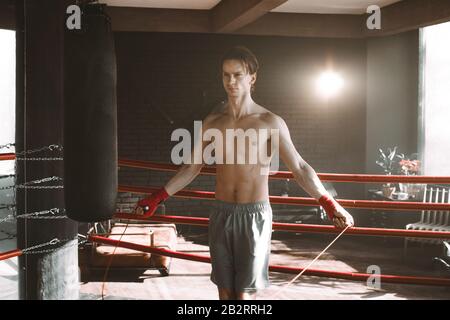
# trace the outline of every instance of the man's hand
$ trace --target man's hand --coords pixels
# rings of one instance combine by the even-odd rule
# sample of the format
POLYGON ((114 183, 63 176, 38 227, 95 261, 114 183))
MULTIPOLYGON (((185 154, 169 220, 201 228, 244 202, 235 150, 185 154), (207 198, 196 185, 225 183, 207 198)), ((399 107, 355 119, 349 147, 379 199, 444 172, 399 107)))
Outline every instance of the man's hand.
POLYGON ((353 218, 343 207, 338 204, 336 209, 337 209, 334 214, 333 222, 336 228, 344 228, 348 226, 352 227, 353 225, 354 227, 354 222, 353 218))
POLYGON ((348 226, 353 226, 354 224, 353 217, 335 200, 329 195, 326 194, 321 196, 318 201, 319 203, 324 209, 328 216, 333 222, 336 227, 340 228, 344 228, 348 226))
POLYGON ((157 208, 159 204, 168 198, 169 196, 165 188, 162 188, 157 191, 153 193, 148 197, 139 201, 136 206, 134 210, 134 213, 139 215, 143 215, 145 217, 149 217, 153 215, 157 208))

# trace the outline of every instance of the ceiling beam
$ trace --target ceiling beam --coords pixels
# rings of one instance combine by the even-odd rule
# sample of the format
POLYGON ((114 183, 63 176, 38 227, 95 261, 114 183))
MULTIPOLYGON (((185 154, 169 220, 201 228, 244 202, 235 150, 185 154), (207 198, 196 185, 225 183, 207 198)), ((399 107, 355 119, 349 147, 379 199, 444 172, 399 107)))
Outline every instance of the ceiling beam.
POLYGON ((256 35, 288 36, 295 37, 320 37, 343 38, 362 38, 364 35, 361 29, 362 20, 360 15, 328 14, 313 14, 291 13, 269 13, 264 16, 253 23, 235 32, 235 34, 256 35))
POLYGON ((166 9, 141 8, 133 7, 116 7, 108 6, 106 9, 108 14, 111 18, 113 31, 129 31, 152 32, 180 32, 207 33, 211 32, 210 27, 209 10, 203 10, 166 9))
POLYGON ((107 7, 107 11, 112 19, 112 27, 114 31, 170 32, 211 33, 216 32, 249 35, 263 35, 301 37, 360 38, 391 35, 450 20, 450 0, 411 0, 398 2, 381 9, 381 30, 369 30, 366 26, 367 15, 289 13, 268 12, 270 7, 275 7, 286 0, 248 0, 235 2, 226 0, 221 2, 211 10, 191 10, 117 7, 107 7))
POLYGON ((379 36, 384 36, 404 32, 439 23, 450 21, 450 0, 409 0, 407 1, 402 1, 392 4, 381 9, 381 30, 368 30, 364 23, 364 37, 379 36))
POLYGON ((210 10, 212 31, 219 33, 231 33, 253 22, 287 1, 288 0, 244 0, 246 1, 238 0, 221 0, 215 7, 210 10))

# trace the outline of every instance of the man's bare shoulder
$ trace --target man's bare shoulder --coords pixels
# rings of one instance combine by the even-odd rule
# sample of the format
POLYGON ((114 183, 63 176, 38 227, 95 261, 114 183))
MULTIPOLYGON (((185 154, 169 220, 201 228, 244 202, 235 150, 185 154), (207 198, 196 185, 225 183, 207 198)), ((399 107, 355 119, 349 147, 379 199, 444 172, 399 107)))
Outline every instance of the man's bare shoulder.
POLYGON ((218 120, 219 120, 225 116, 226 112, 226 106, 227 106, 226 102, 222 101, 213 108, 210 112, 205 118, 203 122, 204 122, 204 126, 210 126, 218 120))
MULTIPOLYGON (((256 108, 252 111, 254 112, 249 116, 253 117, 257 117, 258 121, 264 122, 266 126, 273 128, 281 128, 286 126, 285 121, 278 115, 274 113, 266 108, 256 104, 256 108)), ((215 107, 208 115, 204 120, 204 124, 207 126, 213 126, 225 119, 229 117, 227 108, 228 106, 226 102, 222 102, 215 107)))
POLYGON ((262 120, 269 124, 270 127, 280 129, 286 125, 285 122, 282 118, 282 117, 264 108, 265 112, 264 111, 261 115, 262 120))

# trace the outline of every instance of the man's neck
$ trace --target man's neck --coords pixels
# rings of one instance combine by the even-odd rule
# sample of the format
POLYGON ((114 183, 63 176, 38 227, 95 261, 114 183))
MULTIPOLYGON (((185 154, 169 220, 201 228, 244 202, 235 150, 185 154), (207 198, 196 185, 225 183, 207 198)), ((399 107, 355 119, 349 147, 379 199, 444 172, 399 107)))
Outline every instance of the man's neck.
POLYGON ((247 96, 237 97, 228 97, 228 103, 229 107, 228 111, 231 116, 235 119, 238 119, 243 117, 251 113, 254 108, 255 104, 250 95, 245 95, 247 96))

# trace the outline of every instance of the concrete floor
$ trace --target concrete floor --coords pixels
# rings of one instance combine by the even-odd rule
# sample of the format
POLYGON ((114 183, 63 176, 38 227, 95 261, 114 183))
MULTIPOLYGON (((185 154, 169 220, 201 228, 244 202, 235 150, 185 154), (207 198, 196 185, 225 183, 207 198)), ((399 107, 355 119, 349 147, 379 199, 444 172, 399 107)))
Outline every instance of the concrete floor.
MULTIPOLYGON (((162 277, 157 270, 148 270, 140 274, 118 274, 113 271, 109 273, 107 282, 103 283, 104 272, 80 284, 80 298, 87 300, 102 299, 102 290, 105 299, 111 300, 120 299, 161 299, 180 300, 184 299, 205 300, 218 298, 216 288, 209 279, 211 268, 209 264, 173 259, 169 277, 162 277)), ((402 259, 402 241, 398 239, 347 236, 338 240, 311 268, 339 271, 366 272, 369 265, 379 265, 383 274, 429 276, 440 276, 432 269, 431 260, 435 247, 426 247, 425 250, 416 245, 408 251, 408 263, 402 259)), ((381 289, 373 289, 367 286, 365 282, 360 282, 303 275, 293 284, 279 292, 280 288, 292 279, 295 275, 276 273, 270 273, 271 287, 259 293, 256 299, 355 300, 386 299, 391 300, 426 299, 450 299, 450 287, 440 287, 381 283, 381 289)), ((272 245, 271 264, 305 267, 334 237, 330 235, 290 234, 276 232, 273 236, 272 245)), ((17 257, 4 261, 0 261, 0 299, 18 299, 17 286, 17 257)), ((208 255, 208 248, 206 242, 206 234, 197 234, 193 236, 179 236, 177 250, 199 254, 208 255)), ((0 253, 15 248, 15 239, 0 241, 0 253)), ((0 232, 0 239, 6 236, 0 232)))
MULTIPOLYGON (((6 260, 0 261, 0 300, 18 300, 18 258, 16 257, 6 260)), ((9 236, 3 232, 0 231, 0 252, 4 252, 12 250, 17 248, 16 239, 9 239, 8 240, 9 236)))
MULTIPOLYGON (((331 299, 338 300, 355 300, 376 299, 397 300, 420 299, 450 299, 450 288, 440 287, 381 283, 381 289, 372 289, 362 282, 307 276, 301 276, 292 286, 279 290, 296 275, 270 273, 271 287, 259 293, 256 299, 323 300, 331 299)), ((432 254, 428 247, 426 251, 416 245, 409 250, 409 263, 402 259, 402 241, 389 239, 363 239, 359 237, 347 237, 341 239, 310 268, 339 271, 366 272, 369 265, 379 265, 383 274, 429 276, 439 276, 433 272, 430 262, 432 254)), ((169 277, 161 277, 157 270, 149 270, 139 276, 131 276, 110 274, 103 290, 104 299, 166 299, 175 300, 188 299, 201 300, 218 298, 216 287, 209 279, 211 268, 209 264, 173 259, 169 277)), ((327 235, 297 235, 275 233, 272 242, 271 264, 304 267, 319 254, 334 237, 327 235)), ((198 235, 194 237, 179 237, 177 251, 208 255, 205 235, 198 235)), ((82 299, 102 299, 102 276, 81 285, 82 299)))

